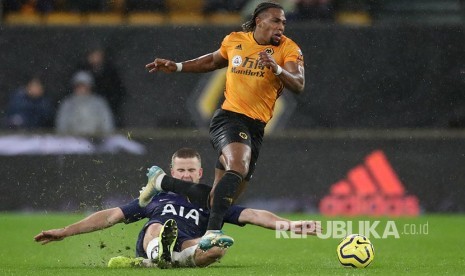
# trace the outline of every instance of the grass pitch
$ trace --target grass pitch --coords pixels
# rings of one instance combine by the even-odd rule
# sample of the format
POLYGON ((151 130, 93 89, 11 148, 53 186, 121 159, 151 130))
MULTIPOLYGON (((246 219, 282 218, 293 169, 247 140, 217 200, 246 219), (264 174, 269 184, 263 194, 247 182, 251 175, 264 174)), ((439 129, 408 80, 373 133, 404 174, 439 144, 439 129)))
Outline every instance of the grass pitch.
MULTIPOLYGON (((341 238, 333 238, 323 239, 315 237, 299 238, 276 238, 276 232, 249 225, 242 228, 229 225, 225 227, 226 232, 235 238, 236 242, 220 262, 207 268, 160 270, 140 269, 110 269, 105 266, 110 258, 118 255, 133 256, 136 237, 143 222, 128 225, 120 224, 105 230, 73 237, 43 246, 33 241, 33 237, 42 230, 61 227, 85 217, 85 214, 32 214, 4 213, 0 216, 0 275, 147 275, 152 272, 161 275, 314 275, 396 275, 400 274, 419 275, 461 275, 465 273, 465 242, 462 234, 465 228, 465 215, 426 215, 416 218, 389 219, 385 218, 341 218, 337 219, 345 222, 352 221, 354 233, 360 232, 359 221, 369 221, 371 226, 379 220, 379 224, 374 229, 381 237, 369 237, 375 248, 375 258, 372 264, 364 269, 343 268, 336 258, 336 248, 341 238), (400 237, 395 239, 393 232, 393 224, 400 237), (388 224, 388 237, 381 238, 388 224)), ((326 231, 335 231, 332 222, 337 218, 328 218, 306 214, 286 216, 295 219, 320 219, 326 231)))

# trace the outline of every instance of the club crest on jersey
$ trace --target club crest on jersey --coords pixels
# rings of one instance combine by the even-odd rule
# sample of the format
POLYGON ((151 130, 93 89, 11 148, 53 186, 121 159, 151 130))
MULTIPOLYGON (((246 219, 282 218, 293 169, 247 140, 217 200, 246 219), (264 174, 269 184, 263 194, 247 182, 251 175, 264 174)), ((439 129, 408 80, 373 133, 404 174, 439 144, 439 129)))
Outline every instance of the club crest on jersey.
POLYGON ((239 135, 242 139, 247 140, 248 139, 248 135, 246 133, 242 132, 240 132, 239 135))
POLYGON ((272 55, 274 52, 275 51, 271 48, 266 48, 264 51, 269 54, 272 55))
POLYGON ((242 64, 242 57, 238 55, 234 56, 232 59, 232 63, 233 67, 236 67, 242 64))

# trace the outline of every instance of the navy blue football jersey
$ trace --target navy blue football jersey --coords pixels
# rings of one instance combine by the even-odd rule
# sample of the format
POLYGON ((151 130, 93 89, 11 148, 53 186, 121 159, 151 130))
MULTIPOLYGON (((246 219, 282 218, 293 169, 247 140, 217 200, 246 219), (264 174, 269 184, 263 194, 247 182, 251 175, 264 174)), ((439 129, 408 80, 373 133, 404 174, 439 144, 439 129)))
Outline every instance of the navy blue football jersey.
MULTIPOLYGON (((140 207, 137 199, 126 205, 120 207, 125 217, 125 223, 131 223, 148 217, 149 221, 161 221, 163 222, 169 219, 173 219, 176 220, 179 229, 184 232, 192 238, 201 237, 206 231, 209 215, 209 210, 205 210, 194 205, 188 201, 186 197, 173 193, 164 193, 164 192, 155 196, 149 204, 145 207, 140 207)), ((228 210, 224 218, 224 223, 229 223, 241 226, 245 225, 238 221, 240 214, 245 208, 237 205, 233 205, 228 210)))

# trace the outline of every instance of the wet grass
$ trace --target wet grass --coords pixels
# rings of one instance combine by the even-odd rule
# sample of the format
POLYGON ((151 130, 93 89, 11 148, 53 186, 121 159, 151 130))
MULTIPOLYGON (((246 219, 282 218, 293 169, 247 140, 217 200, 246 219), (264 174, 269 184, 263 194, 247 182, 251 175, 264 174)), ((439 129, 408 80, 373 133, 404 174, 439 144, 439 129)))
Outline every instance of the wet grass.
MULTIPOLYGON (((289 215, 295 219, 305 219, 314 218, 322 220, 325 231, 335 231, 333 237, 325 239, 314 237, 285 239, 281 236, 276 238, 276 232, 253 226, 240 227, 227 225, 226 232, 235 238, 236 242, 221 262, 206 268, 161 270, 149 271, 151 269, 110 269, 105 266, 110 258, 118 255, 133 256, 136 237, 143 222, 129 225, 120 224, 105 230, 73 237, 43 246, 34 242, 32 237, 42 230, 62 227, 70 223, 84 218, 86 214, 37 214, 1 213, 0 218, 0 275, 146 275, 154 272, 158 275, 326 275, 366 275, 370 274, 389 275, 403 274, 416 275, 461 275, 465 266, 464 241, 462 233, 465 228, 465 215, 426 215, 416 218, 395 219, 390 224, 387 219, 369 219, 371 224, 380 223, 373 230, 381 237, 370 236, 375 248, 375 260, 368 268, 362 269, 343 268, 339 263, 336 256, 336 247, 340 239, 332 221, 337 219, 303 214, 289 215), (394 235, 397 230, 398 238, 394 235)), ((362 218, 342 218, 343 222, 351 221, 353 225, 353 232, 360 232, 359 221, 368 219, 362 218)))

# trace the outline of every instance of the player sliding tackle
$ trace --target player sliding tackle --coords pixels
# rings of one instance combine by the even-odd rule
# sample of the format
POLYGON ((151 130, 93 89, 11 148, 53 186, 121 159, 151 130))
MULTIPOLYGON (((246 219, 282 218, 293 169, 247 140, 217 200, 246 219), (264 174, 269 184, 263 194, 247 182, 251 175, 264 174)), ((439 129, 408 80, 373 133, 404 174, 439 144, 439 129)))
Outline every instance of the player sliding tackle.
MULTIPOLYGON (((140 207, 137 199, 125 205, 100 211, 92 214, 85 219, 62 228, 43 231, 34 237, 36 241, 45 244, 54 241, 58 241, 71 236, 95 231, 107 228, 121 222, 130 223, 146 218, 148 219, 139 234, 136 244, 136 258, 118 257, 110 259, 109 267, 150 267, 157 266, 161 268, 176 267, 202 267, 210 265, 224 256, 229 243, 217 243, 205 251, 198 248, 199 238, 205 233, 209 214, 207 209, 192 203, 200 200, 205 202, 211 188, 201 184, 196 185, 189 190, 189 197, 171 193, 162 192, 157 195, 144 207, 140 207)), ((292 229, 296 234, 313 235, 321 231, 319 223, 312 221, 290 221, 265 210, 252 209, 233 205, 226 211, 225 222, 242 226, 246 224, 251 224, 270 229, 276 229, 284 223, 292 224, 292 229)), ((184 147, 173 154, 171 165, 171 177, 178 179, 187 180, 198 183, 202 175, 201 158, 197 151, 184 147)))
MULTIPOLYGON (((234 240, 222 232, 223 220, 229 207, 245 189, 254 172, 263 139, 265 126, 272 117, 276 101, 285 88, 298 95, 304 90, 305 82, 303 56, 301 51, 296 43, 284 35, 286 19, 283 9, 279 4, 272 2, 264 2, 257 5, 251 19, 242 25, 244 31, 231 33, 225 37, 219 49, 194 59, 181 62, 158 58, 145 66, 151 73, 160 72, 170 73, 175 72, 202 73, 228 67, 226 75, 225 99, 221 107, 213 115, 210 126, 210 139, 218 155, 215 173, 215 179, 210 196, 210 214, 206 233, 200 242, 200 248, 207 249, 217 242, 232 244, 234 240)), ((149 204, 151 197, 161 190, 159 181, 167 185, 180 186, 179 181, 168 176, 161 178, 162 172, 154 167, 149 174, 150 180, 140 197, 141 206, 149 204)))

